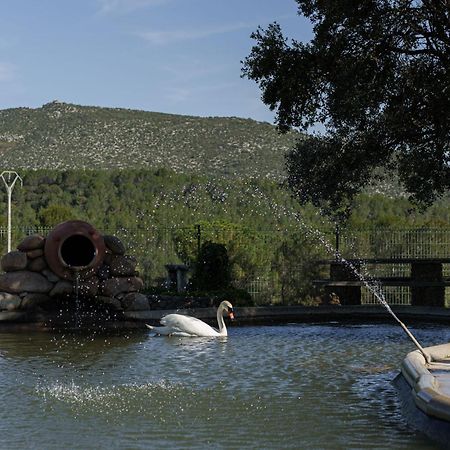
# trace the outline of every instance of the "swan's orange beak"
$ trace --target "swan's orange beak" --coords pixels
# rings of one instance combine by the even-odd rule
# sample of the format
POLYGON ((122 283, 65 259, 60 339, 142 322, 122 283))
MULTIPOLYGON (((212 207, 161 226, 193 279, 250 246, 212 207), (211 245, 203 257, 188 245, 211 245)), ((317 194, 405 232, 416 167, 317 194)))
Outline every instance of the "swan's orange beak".
POLYGON ((233 320, 235 319, 234 313, 233 311, 229 311, 229 312, 228 314, 230 319, 233 320))

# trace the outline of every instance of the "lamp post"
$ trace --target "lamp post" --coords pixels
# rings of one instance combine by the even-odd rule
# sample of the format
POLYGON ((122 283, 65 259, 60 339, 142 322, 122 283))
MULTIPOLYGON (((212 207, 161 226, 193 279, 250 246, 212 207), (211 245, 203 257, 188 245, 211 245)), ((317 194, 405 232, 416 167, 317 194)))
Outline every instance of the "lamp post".
POLYGON ((5 185, 7 191, 8 197, 8 254, 11 250, 11 201, 12 193, 15 183, 19 180, 22 187, 23 185, 23 181, 21 177, 14 171, 3 171, 0 175, 0 177, 3 181, 5 185))

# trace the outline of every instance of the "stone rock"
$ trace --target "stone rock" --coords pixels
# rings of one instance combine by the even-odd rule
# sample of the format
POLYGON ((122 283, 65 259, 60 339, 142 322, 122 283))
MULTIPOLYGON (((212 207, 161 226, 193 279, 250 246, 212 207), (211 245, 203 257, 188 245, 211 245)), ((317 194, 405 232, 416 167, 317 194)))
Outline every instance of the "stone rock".
POLYGON ((110 252, 106 252, 104 258, 103 263, 109 266, 111 263, 113 258, 113 254, 110 252))
POLYGON ((48 302, 52 300, 51 297, 45 294, 35 293, 30 293, 25 296, 22 300, 21 307, 21 309, 33 309, 40 305, 48 302))
POLYGON ((45 244, 45 239, 43 236, 36 234, 27 237, 19 244, 17 248, 21 251, 26 252, 38 249, 43 249, 45 244))
POLYGON ((104 264, 97 270, 97 276, 98 276, 100 280, 105 280, 109 278, 110 276, 110 268, 108 265, 104 264))
POLYGON ((47 268, 47 264, 45 259, 41 256, 36 258, 29 261, 28 266, 28 270, 30 270, 34 272, 40 272, 47 268))
POLYGON ((110 266, 110 270, 111 276, 135 276, 137 262, 136 258, 132 256, 118 255, 114 255, 111 262, 110 266))
POLYGON ((57 275, 52 271, 48 269, 44 269, 43 271, 42 269, 42 273, 50 282, 54 283, 58 283, 56 282, 60 281, 60 277, 57 275))
POLYGON ((83 270, 80 275, 82 279, 88 279, 94 277, 96 277, 96 270, 94 269, 89 269, 87 270, 83 270))
POLYGON ((1 311, 0 314, 0 322, 12 322, 10 323, 26 322, 28 318, 28 313, 25 311, 1 311))
POLYGON ((9 272, 0 276, 0 291, 5 291, 11 293, 18 293, 26 291, 28 292, 47 293, 53 288, 53 284, 47 280, 44 276, 38 273, 29 271, 18 271, 14 272, 9 272))
POLYGON ((138 277, 139 276, 135 276, 129 279, 132 281, 130 281, 133 287, 137 291, 141 290, 144 286, 144 282, 143 282, 142 278, 138 277))
POLYGON ((20 251, 13 251, 4 255, 1 259, 1 268, 6 272, 16 271, 25 269, 27 264, 27 254, 20 251))
POLYGON ((44 255, 44 253, 43 249, 35 249, 37 250, 32 250, 27 252, 26 254, 29 259, 34 259, 36 258, 44 255))
POLYGON ((123 310, 122 304, 121 304, 120 300, 116 299, 117 298, 103 296, 99 296, 97 297, 98 301, 111 307, 112 307, 112 309, 119 311, 119 310, 123 310))
POLYGON ((64 280, 59 280, 52 289, 49 294, 51 298, 52 297, 70 296, 73 292, 73 285, 71 282, 64 280))
POLYGON ((0 310, 14 311, 19 309, 21 305, 22 300, 19 296, 10 294, 11 293, 5 292, 0 292, 0 310))
POLYGON ((79 292, 81 296, 88 297, 94 297, 98 294, 99 288, 99 280, 97 277, 93 276, 94 277, 91 277, 86 280, 81 280, 80 284, 79 285, 79 292))
POLYGON ((118 294, 128 292, 135 292, 139 290, 143 287, 143 281, 138 277, 131 277, 125 278, 119 277, 115 277, 104 281, 102 284, 101 289, 103 295, 106 296, 116 297, 118 294))
POLYGON ((146 295, 138 293, 129 293, 122 299, 122 304, 125 310, 130 311, 136 311, 149 310, 150 308, 148 299, 146 295))
POLYGON ((125 252, 125 247, 120 239, 115 236, 111 235, 105 235, 103 236, 106 247, 113 253, 119 255, 123 255, 125 252))

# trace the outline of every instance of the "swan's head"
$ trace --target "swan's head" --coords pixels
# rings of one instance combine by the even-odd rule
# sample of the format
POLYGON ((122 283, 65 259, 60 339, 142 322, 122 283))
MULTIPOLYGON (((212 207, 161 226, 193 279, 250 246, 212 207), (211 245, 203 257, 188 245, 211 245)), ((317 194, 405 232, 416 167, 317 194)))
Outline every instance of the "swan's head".
POLYGON ((232 304, 228 301, 225 300, 220 303, 219 308, 227 312, 230 319, 234 320, 234 310, 232 304))

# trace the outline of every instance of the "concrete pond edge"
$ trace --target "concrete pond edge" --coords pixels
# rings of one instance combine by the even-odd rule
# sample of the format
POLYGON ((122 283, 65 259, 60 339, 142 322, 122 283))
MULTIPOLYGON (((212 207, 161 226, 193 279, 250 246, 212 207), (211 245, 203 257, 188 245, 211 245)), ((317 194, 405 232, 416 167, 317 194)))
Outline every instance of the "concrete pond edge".
MULTIPOLYGON (((352 306, 275 306, 235 307, 236 319, 230 326, 266 325, 297 323, 324 323, 328 322, 365 324, 369 323, 394 323, 392 318, 383 307, 375 305, 364 305, 352 306)), ((197 317, 207 322, 215 323, 217 310, 213 307, 200 307, 198 308, 157 309, 118 311, 111 311, 106 314, 100 314, 92 320, 86 324, 86 329, 94 328, 99 329, 145 329, 145 323, 157 324, 164 315, 171 313, 185 314, 197 317)), ((0 311, 0 330, 16 330, 38 329, 47 330, 65 328, 65 324, 73 322, 69 313, 55 314, 44 313, 37 311, 0 311)), ((437 307, 394 306, 392 308, 397 315, 408 324, 413 323, 450 324, 450 309, 437 307)))

